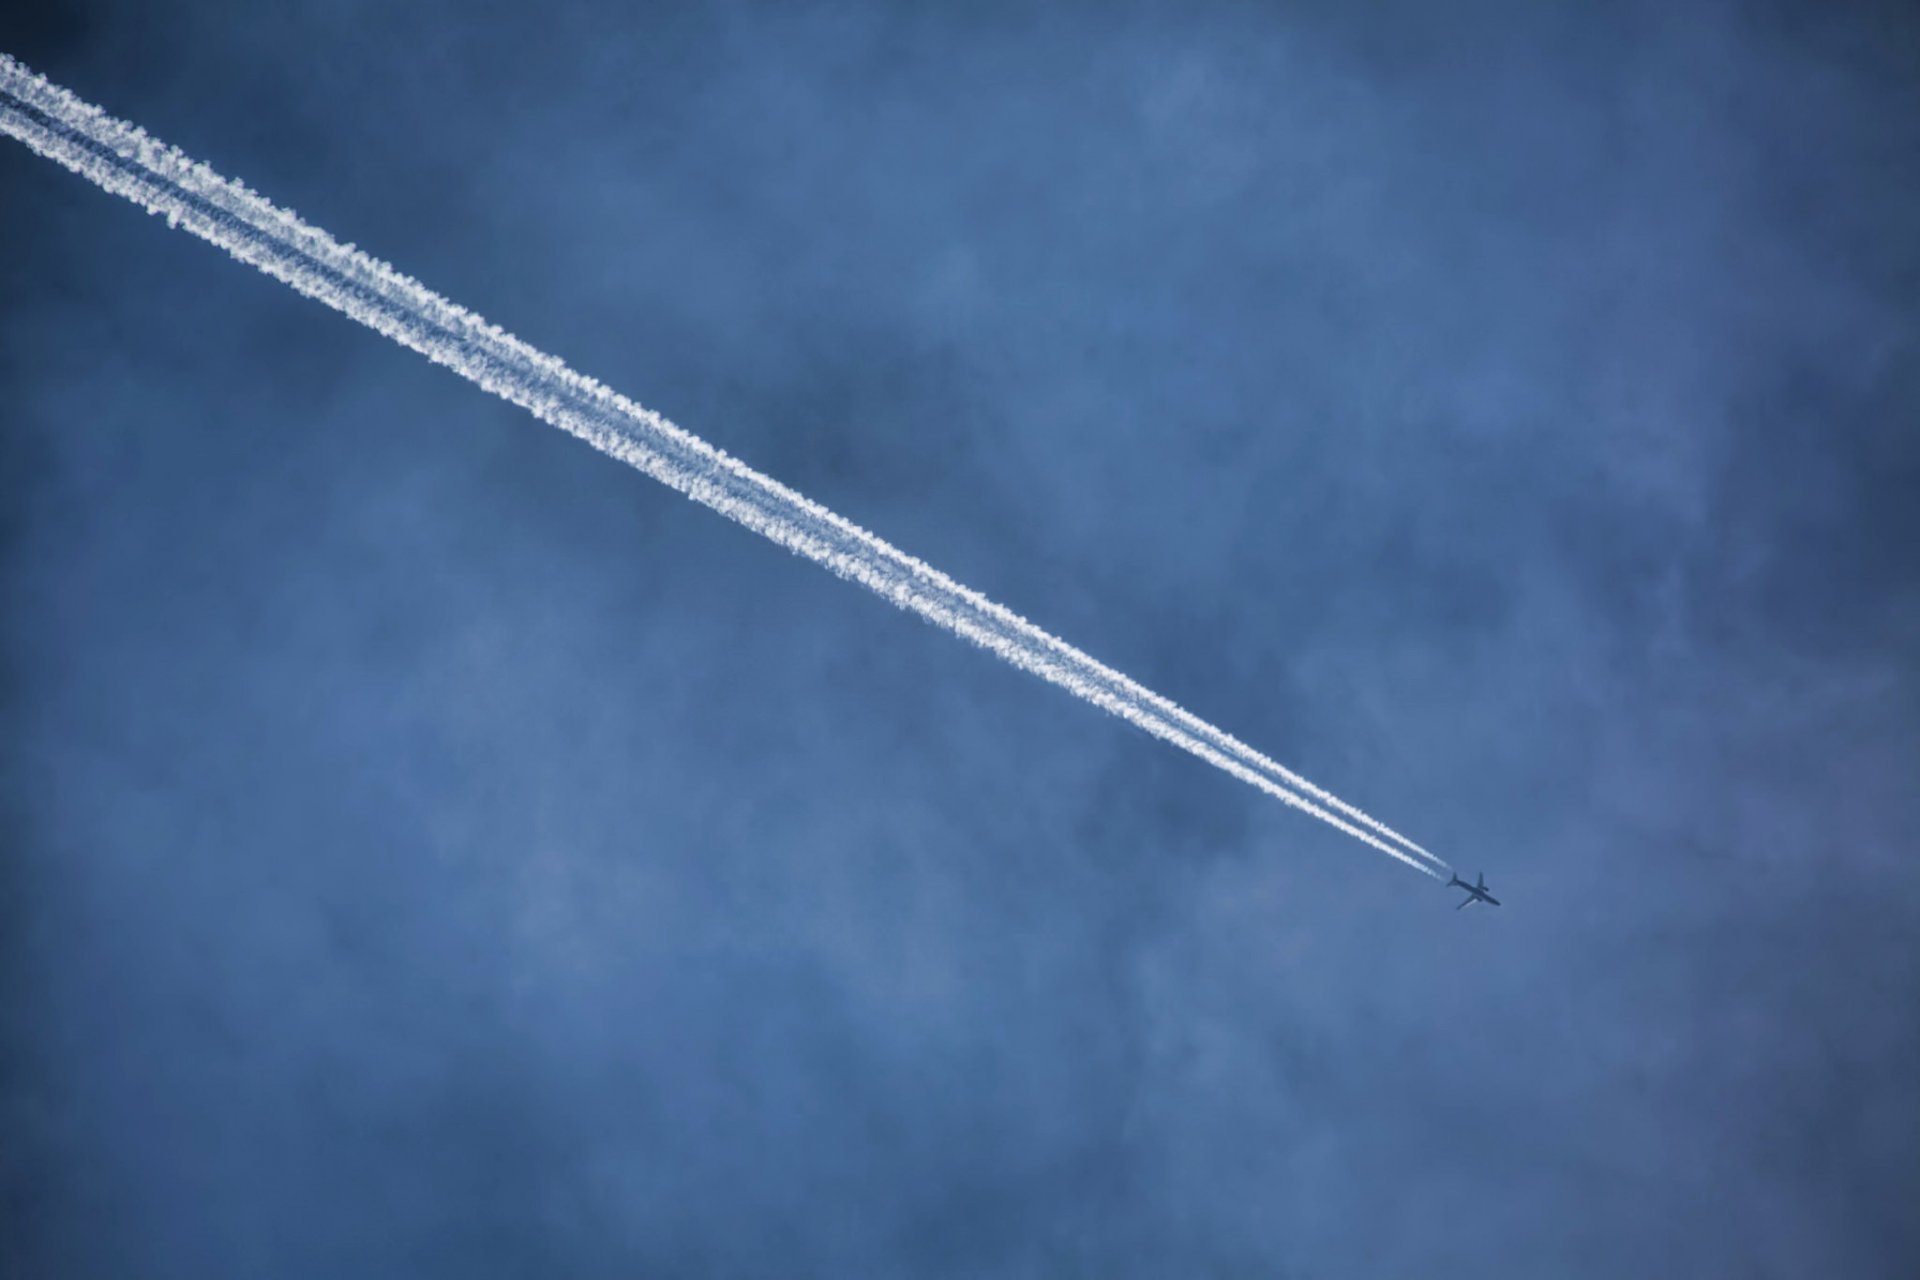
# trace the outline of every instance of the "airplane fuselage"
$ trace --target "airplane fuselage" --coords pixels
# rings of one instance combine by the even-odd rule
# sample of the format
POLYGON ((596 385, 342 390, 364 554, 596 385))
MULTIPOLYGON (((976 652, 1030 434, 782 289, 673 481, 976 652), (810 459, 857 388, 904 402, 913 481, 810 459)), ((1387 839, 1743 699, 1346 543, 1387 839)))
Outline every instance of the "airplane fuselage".
POLYGON ((1477 877, 1477 883, 1468 883, 1455 875, 1450 880, 1448 887, 1455 887, 1465 890, 1470 896, 1458 905, 1464 907, 1477 901, 1496 906, 1502 905, 1499 900, 1491 895, 1486 888, 1483 875, 1477 877))

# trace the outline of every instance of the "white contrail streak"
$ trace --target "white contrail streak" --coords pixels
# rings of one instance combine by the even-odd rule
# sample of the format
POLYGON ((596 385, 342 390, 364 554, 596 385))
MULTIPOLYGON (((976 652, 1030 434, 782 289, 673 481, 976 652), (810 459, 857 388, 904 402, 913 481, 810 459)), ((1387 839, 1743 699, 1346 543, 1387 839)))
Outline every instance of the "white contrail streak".
POLYGON ((307 295, 337 310, 789 549, 1149 732, 1436 879, 1446 862, 1367 815, 1190 713, 873 535, 434 293, 391 267, 313 228, 248 189, 79 99, 0 53, 0 130, 110 192, 126 197, 307 295))

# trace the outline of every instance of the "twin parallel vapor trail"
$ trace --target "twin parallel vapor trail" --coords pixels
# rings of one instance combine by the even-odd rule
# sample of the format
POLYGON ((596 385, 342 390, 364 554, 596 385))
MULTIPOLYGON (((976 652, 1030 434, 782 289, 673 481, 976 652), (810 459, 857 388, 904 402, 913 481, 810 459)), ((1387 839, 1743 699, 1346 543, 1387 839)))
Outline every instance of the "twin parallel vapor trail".
POLYGON ((788 549, 1160 738, 1436 879, 1448 863, 1229 735, 918 560, 429 290, 386 264, 337 241, 244 187, 105 113, 0 53, 0 130, 110 192, 126 197, 307 295, 343 313, 788 549))

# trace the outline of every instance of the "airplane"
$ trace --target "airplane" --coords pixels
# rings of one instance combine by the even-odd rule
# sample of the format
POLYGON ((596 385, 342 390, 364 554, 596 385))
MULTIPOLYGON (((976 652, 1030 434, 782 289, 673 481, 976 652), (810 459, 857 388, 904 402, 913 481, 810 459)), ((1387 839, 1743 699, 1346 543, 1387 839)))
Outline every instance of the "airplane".
POLYGON ((1483 875, 1477 876, 1477 884, 1470 884, 1460 879, 1455 874, 1447 887, 1458 887, 1468 891, 1469 897, 1456 906, 1457 911, 1478 901, 1497 906, 1503 905, 1487 891, 1483 875))

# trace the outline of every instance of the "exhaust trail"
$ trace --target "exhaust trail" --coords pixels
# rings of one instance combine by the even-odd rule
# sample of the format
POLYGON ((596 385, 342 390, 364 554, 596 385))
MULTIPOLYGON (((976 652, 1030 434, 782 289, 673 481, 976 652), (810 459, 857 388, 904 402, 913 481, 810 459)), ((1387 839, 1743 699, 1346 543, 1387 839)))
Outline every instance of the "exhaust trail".
POLYGON ((0 130, 71 171, 228 251, 231 255, 394 340, 786 548, 1152 734, 1437 880, 1448 863, 1388 827, 1227 734, 953 579, 439 295, 375 258, 339 242, 248 189, 79 99, 0 53, 0 130))

